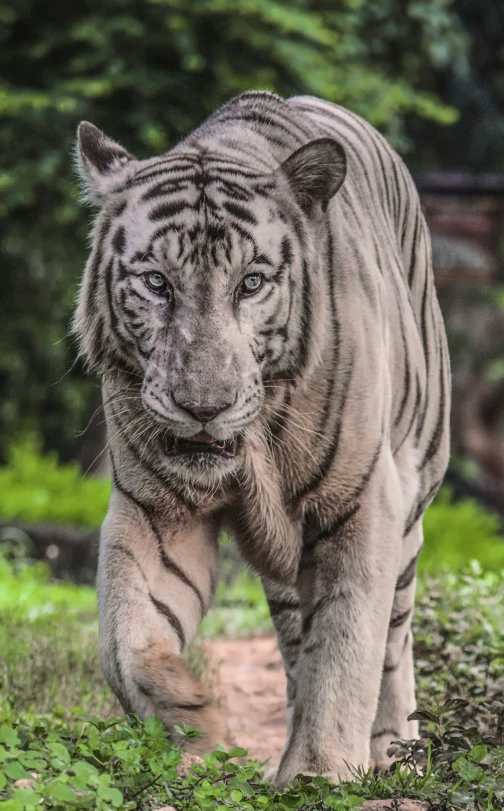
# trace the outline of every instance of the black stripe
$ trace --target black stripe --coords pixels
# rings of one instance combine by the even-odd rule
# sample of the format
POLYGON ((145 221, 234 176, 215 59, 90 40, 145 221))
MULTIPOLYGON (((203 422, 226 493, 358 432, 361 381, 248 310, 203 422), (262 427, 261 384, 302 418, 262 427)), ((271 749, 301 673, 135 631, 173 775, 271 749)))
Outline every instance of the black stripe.
POLYGON ((329 527, 320 533, 314 538, 308 540, 308 543, 311 547, 328 538, 334 537, 338 535, 349 521, 355 516, 360 509, 361 504, 357 503, 344 513, 340 515, 333 521, 329 527))
POLYGON ((314 652, 318 649, 322 647, 323 643, 324 644, 322 640, 317 640, 309 644, 304 647, 302 652, 304 655, 308 655, 314 652))
POLYGON ((427 306, 427 292, 430 272, 428 264, 425 269, 425 282, 422 299, 421 316, 421 325, 422 341, 424 350, 426 374, 426 382, 424 396, 424 405, 419 419, 417 425, 415 433, 415 438, 418 445, 426 420, 429 402, 429 384, 430 378, 429 374, 430 360, 429 342, 428 338, 426 304, 427 306))
MULTIPOLYGON (((245 114, 241 112, 230 116, 219 116, 219 122, 224 123, 228 121, 235 123, 247 122, 262 124, 266 127, 267 131, 266 137, 269 143, 277 146, 284 150, 289 149, 294 150, 297 144, 293 145, 279 136, 272 135, 272 128, 277 129, 281 128, 285 130, 291 138, 296 138, 289 131, 273 118, 260 114, 255 113, 245 114)), ((299 136, 296 143, 301 144, 301 138, 299 136)))
POLYGON ((442 482, 443 477, 433 484, 425 496, 420 500, 415 508, 411 512, 404 529, 403 537, 406 537, 412 529, 436 493, 442 482))
POLYGON ((282 600, 278 600, 268 599, 268 604, 271 615, 276 615, 288 611, 294 611, 299 610, 300 606, 299 601, 289 600, 288 599, 282 600))
POLYGON ((405 611, 391 618, 389 625, 389 628, 397 628, 404 624, 411 614, 412 608, 410 607, 405 611))
POLYGON ((87 303, 89 318, 93 312, 99 311, 97 296, 100 278, 101 278, 100 269, 103 258, 103 249, 105 240, 111 228, 112 223, 109 219, 105 219, 102 223, 99 229, 97 242, 87 274, 90 279, 90 291, 87 303))
POLYGON ((395 283, 394 282, 394 287, 396 294, 396 298, 398 306, 397 310, 399 317, 399 322, 402 340, 404 356, 404 367, 403 390, 403 394, 397 415, 396 416, 393 423, 394 427, 398 427, 402 419, 405 410, 409 395, 411 386, 411 374, 408 353, 408 349, 404 325, 403 317, 398 294, 395 283))
POLYGON ((301 375, 305 368, 307 363, 311 336, 312 320, 311 280, 307 261, 303 260, 302 277, 302 297, 301 306, 302 304, 300 331, 301 335, 298 347, 298 374, 301 375))
POLYGON ((117 207, 114 209, 113 216, 115 218, 117 218, 122 215, 122 214, 125 210, 127 206, 127 202, 128 201, 124 200, 122 202, 118 203, 117 207))
POLYGON ((254 237, 248 230, 235 221, 234 220, 229 223, 229 227, 240 236, 244 240, 253 244, 254 252, 257 252, 258 247, 254 237))
POLYGON ((141 512, 157 542, 158 550, 160 558, 166 570, 178 577, 181 581, 193 591, 200 603, 201 615, 204 615, 206 608, 201 592, 198 588, 188 577, 185 573, 167 554, 164 548, 162 537, 154 521, 152 507, 141 502, 128 492, 120 482, 118 478, 112 454, 111 455, 111 462, 114 484, 121 493, 134 504, 141 512))
POLYGON ((240 222, 244 222, 253 225, 257 225, 257 219, 253 213, 247 208, 233 201, 229 200, 230 201, 224 201, 223 206, 228 213, 237 218, 240 222))
POLYGON ((141 185, 155 176, 162 174, 169 174, 178 172, 189 171, 194 172, 198 158, 197 156, 192 156, 188 154, 179 153, 169 156, 165 156, 154 162, 137 173, 126 186, 126 188, 141 185))
POLYGON ((108 263, 105 271, 104 278, 105 285, 110 318, 110 328, 116 338, 119 338, 118 328, 118 319, 114 307, 112 294, 113 272, 114 261, 112 258, 108 263))
POLYGON ((400 206, 401 193, 397 171, 394 158, 391 161, 391 166, 395 185, 395 189, 396 193, 394 197, 394 209, 393 213, 394 219, 394 223, 397 229, 398 224, 399 204, 400 206))
POLYGON ((180 621, 178 618, 167 605, 158 600, 151 594, 149 594, 150 599, 153 604, 159 613, 163 615, 168 621, 177 635, 182 649, 185 647, 185 635, 180 621))
POLYGON ((383 670, 383 674, 389 674, 397 670, 401 664, 402 658, 407 648, 410 635, 408 631, 405 636, 403 647, 400 655, 398 660, 395 664, 387 665, 385 663, 383 670))
POLYGON ((302 619, 302 633, 305 637, 310 631, 316 614, 321 610, 326 607, 340 595, 332 595, 329 597, 325 596, 318 599, 314 605, 311 612, 302 619))
POLYGON ((301 644, 301 640, 302 641, 300 636, 296 636, 289 639, 282 639, 282 643, 284 646, 291 647, 297 647, 301 644))
POLYGON ((421 399, 421 388, 418 370, 415 376, 416 392, 415 401, 411 418, 406 431, 398 446, 394 449, 393 454, 396 455, 399 451, 410 434, 417 419, 419 414, 419 410, 421 399))
POLYGON ((335 278, 333 256, 333 239, 329 221, 328 221, 327 246, 326 254, 331 314, 332 340, 332 360, 331 369, 320 419, 318 429, 320 433, 324 433, 329 418, 331 405, 332 405, 337 372, 338 367, 340 335, 340 324, 337 315, 335 291, 335 278))
POLYGON ((169 180, 166 177, 142 194, 141 201, 145 202, 177 193, 186 192, 189 190, 192 178, 180 178, 169 180))
POLYGON ((122 542, 116 541, 108 547, 109 552, 110 551, 118 552, 133 562, 140 573, 145 583, 148 582, 145 574, 140 564, 135 556, 131 550, 127 547, 122 542))
POLYGON ((411 290, 414 281, 416 266, 416 257, 418 234, 418 230, 420 222, 420 215, 418 210, 416 210, 415 218, 415 222, 414 229, 412 237, 412 242, 408 275, 408 285, 411 290))
POLYGON ((161 220, 168 219, 182 212, 184 212, 188 209, 194 209, 194 206, 190 205, 187 201, 182 199, 183 200, 169 201, 157 206, 150 211, 148 216, 150 221, 155 222, 161 220))
POLYGON ((243 202, 249 202, 254 199, 254 194, 248 189, 240 185, 232 180, 221 177, 219 177, 217 191, 227 195, 233 199, 243 202))
POLYGON ((119 685, 119 697, 121 705, 126 713, 133 711, 131 705, 126 695, 125 690, 124 677, 122 672, 122 668, 120 663, 117 637, 114 632, 111 649, 114 666, 119 685))
POLYGON ((112 245, 115 251, 119 254, 123 255, 126 245, 126 241, 125 230, 124 226, 119 226, 114 235, 112 239, 112 245))
POLYGON ((199 703, 188 703, 172 704, 170 705, 172 709, 177 710, 197 711, 205 708, 209 705, 210 701, 206 700, 199 703))
POLYGON ((415 577, 416 573, 416 568, 419 552, 411 559, 403 571, 399 576, 396 583, 396 591, 400 591, 406 589, 412 582, 415 577))
POLYGON ((361 482, 358 486, 354 491, 352 495, 352 500, 358 498, 364 491, 371 478, 377 463, 380 457, 383 445, 383 436, 378 445, 367 471, 361 478, 361 482))
POLYGON ((418 471, 422 471, 425 467, 437 453, 441 445, 442 440, 444 436, 444 424, 446 408, 445 395, 444 356, 444 352, 441 352, 440 363, 440 398, 438 415, 434 429, 426 451, 422 460, 418 467, 418 471))
POLYGON ((391 728, 385 728, 371 735, 372 740, 385 735, 389 735, 398 740, 400 739, 400 735, 395 729, 391 728))
POLYGON ((339 447, 343 416, 347 400, 353 373, 354 366, 353 355, 351 361, 346 371, 343 383, 343 388, 333 438, 325 452, 323 458, 319 464, 319 469, 303 488, 296 493, 293 497, 293 502, 298 502, 316 489, 326 476, 331 467, 339 447))

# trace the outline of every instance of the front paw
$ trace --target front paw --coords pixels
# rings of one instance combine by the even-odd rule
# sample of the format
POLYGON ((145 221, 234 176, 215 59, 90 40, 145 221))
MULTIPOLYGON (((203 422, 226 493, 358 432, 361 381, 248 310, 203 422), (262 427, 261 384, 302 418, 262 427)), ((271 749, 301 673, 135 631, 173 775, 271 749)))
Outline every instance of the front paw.
POLYGON ((316 771, 309 769, 300 767, 290 766, 286 768, 279 769, 272 782, 278 790, 282 790, 291 783, 295 785, 297 776, 301 775, 305 777, 324 777, 330 782, 336 784, 342 782, 354 780, 356 775, 357 770, 345 764, 342 764, 328 771, 316 771))

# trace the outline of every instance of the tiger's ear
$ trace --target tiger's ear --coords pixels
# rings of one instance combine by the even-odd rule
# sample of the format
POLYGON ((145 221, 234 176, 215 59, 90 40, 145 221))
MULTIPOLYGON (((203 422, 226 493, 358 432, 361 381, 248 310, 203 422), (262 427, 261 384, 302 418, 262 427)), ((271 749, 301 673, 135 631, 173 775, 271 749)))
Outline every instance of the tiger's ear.
POLYGON ((330 138, 322 138, 310 142, 293 153, 281 166, 281 171, 287 179, 299 205, 307 215, 311 215, 318 204, 325 213, 329 202, 339 189, 345 179, 347 166, 346 155, 344 150, 340 143, 330 138))
POLYGON ((83 121, 78 128, 78 140, 77 159, 78 169, 84 185, 86 199, 100 205, 108 195, 117 189, 133 175, 136 161, 135 157, 109 138, 91 123, 83 121))

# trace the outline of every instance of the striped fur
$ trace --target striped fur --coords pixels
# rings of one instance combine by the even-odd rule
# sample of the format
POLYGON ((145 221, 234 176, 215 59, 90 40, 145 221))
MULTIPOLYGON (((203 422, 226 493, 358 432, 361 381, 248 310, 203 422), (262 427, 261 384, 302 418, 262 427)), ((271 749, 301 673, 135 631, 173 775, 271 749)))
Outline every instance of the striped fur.
POLYGON ((368 124, 344 109, 308 96, 286 100, 263 91, 234 98, 166 155, 140 162, 89 124, 80 127, 80 161, 90 199, 101 205, 74 323, 84 355, 101 376, 114 472, 114 489, 102 534, 99 569, 102 660, 107 677, 124 705, 141 716, 155 712, 170 728, 184 721, 204 731, 196 746, 202 752, 223 738, 223 730, 208 696, 191 678, 179 657, 210 604, 218 575, 217 536, 223 526, 232 531, 246 558, 262 576, 288 677, 288 736, 275 781, 282 786, 300 772, 347 778, 351 766, 387 766, 389 741, 417 735, 416 723, 406 719, 415 707, 411 630, 416 562, 422 543, 421 520, 445 473, 449 450, 450 377, 446 339, 434 288, 429 236, 414 185, 401 160, 368 124), (207 454, 167 455, 167 439, 193 437, 203 426, 180 402, 228 405, 204 427, 218 441, 240 436, 240 451, 233 459, 207 454), (259 274, 262 286, 252 295, 244 295, 244 276, 259 274), (169 288, 162 296, 148 288, 153 271, 169 288))

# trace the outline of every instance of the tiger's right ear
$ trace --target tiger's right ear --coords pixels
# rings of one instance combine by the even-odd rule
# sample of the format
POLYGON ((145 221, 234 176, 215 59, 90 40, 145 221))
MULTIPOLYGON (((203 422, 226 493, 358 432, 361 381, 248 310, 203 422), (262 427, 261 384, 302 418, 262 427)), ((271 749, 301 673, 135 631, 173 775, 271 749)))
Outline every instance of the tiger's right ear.
POLYGON ((78 127, 78 138, 77 159, 78 169, 84 185, 86 199, 99 205, 104 201, 109 194, 117 190, 134 174, 136 160, 132 154, 110 139, 96 127, 92 124, 84 121, 78 127))

